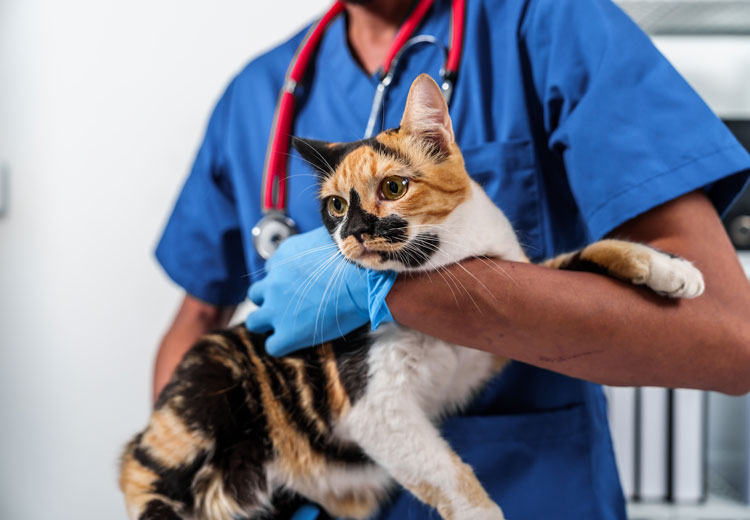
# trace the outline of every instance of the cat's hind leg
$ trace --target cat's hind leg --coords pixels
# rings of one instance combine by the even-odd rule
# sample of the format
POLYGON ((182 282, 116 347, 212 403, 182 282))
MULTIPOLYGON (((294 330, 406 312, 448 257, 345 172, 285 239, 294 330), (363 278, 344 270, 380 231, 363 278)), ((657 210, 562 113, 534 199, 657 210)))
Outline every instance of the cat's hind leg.
POLYGON ((472 469, 459 458, 420 408, 402 397, 392 400, 367 403, 367 399, 354 407, 346 420, 348 433, 372 459, 387 471, 395 480, 423 502, 435 508, 443 519, 499 520, 503 518, 502 511, 490 498, 476 477, 472 469))
POLYGON ((379 466, 417 498, 436 509, 443 519, 496 520, 503 518, 501 510, 490 498, 469 466, 464 463, 441 436, 432 420, 446 408, 446 398, 435 391, 451 383, 445 379, 446 365, 451 379, 450 369, 456 361, 453 346, 445 345, 423 335, 402 330, 394 326, 383 329, 371 349, 368 361, 370 367, 366 393, 356 402, 337 425, 336 432, 343 438, 354 442, 379 466))
POLYGON ((557 269, 596 272, 614 277, 633 284, 646 286, 658 294, 674 298, 695 298, 703 293, 705 287, 702 273, 687 260, 678 256, 660 251, 647 245, 614 239, 606 239, 594 243, 576 252, 564 254, 543 262, 542 265, 557 269))

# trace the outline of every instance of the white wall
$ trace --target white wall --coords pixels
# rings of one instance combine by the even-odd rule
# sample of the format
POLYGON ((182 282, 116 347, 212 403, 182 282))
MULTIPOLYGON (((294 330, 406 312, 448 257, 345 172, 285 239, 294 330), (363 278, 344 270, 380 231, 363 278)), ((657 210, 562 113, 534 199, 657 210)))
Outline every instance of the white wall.
POLYGON ((152 249, 198 145, 208 113, 227 81, 249 58, 293 32, 327 6, 328 0, 283 0, 272 2, 229 0, 67 0, 0 0, 0 161, 9 164, 11 196, 8 214, 0 219, 0 519, 125 519, 116 481, 116 459, 121 446, 147 419, 152 358, 158 341, 181 295, 162 274, 152 257, 152 249))
POLYGON ((750 42, 750 36, 703 36, 699 37, 679 36, 660 36, 654 38, 654 42, 659 49, 672 63, 717 114, 726 119, 746 119, 750 117, 750 42))

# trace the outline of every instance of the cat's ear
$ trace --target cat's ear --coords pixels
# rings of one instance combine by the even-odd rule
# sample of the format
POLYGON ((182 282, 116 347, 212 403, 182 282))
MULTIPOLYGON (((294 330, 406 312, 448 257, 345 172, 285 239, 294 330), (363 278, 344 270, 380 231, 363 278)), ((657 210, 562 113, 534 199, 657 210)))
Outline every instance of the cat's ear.
POLYGON ((421 74, 412 84, 408 96, 406 106, 401 123, 401 129, 417 136, 427 142, 431 149, 438 154, 447 154, 451 145, 455 139, 447 104, 440 89, 433 79, 428 74, 421 74))
POLYGON ((327 177, 332 175, 345 154, 345 147, 340 144, 311 139, 292 137, 291 143, 303 159, 307 162, 323 177, 327 177))

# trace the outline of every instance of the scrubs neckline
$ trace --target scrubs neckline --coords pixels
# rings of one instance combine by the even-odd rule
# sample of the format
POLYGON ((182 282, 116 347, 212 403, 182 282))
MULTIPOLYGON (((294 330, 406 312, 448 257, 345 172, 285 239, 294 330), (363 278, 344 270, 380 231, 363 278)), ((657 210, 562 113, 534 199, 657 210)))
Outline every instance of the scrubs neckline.
MULTIPOLYGON (((348 16, 345 10, 341 15, 335 18, 327 29, 318 49, 317 65, 329 83, 333 83, 339 94, 353 106, 359 106, 363 97, 373 99, 379 80, 377 72, 370 76, 356 58, 350 46, 347 33, 348 16)), ((445 35, 439 22, 445 6, 441 0, 435 0, 433 4, 416 29, 414 35, 425 34, 432 34, 445 44, 445 35)), ((407 63, 398 67, 403 71, 411 60, 417 59, 427 49, 425 47, 412 50, 406 57, 407 63)), ((372 106, 367 106, 368 116, 372 106)))

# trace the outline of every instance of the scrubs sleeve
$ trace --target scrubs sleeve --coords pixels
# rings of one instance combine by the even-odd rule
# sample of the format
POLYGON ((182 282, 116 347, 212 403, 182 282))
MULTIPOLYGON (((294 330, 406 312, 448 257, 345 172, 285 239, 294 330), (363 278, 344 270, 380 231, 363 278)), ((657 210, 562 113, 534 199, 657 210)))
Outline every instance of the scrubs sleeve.
POLYGON ((218 103, 210 119, 203 142, 199 150, 191 172, 179 196, 156 250, 156 257, 169 276, 189 294, 205 302, 216 305, 232 305, 243 301, 249 284, 233 187, 229 175, 225 150, 225 133, 233 86, 231 84, 218 103))
POLYGON ((741 190, 747 179, 750 157, 723 124, 653 45, 648 37, 611 0, 529 0, 520 33, 534 90, 540 103, 550 150, 562 158, 570 188, 586 226, 590 240, 597 240, 624 222, 658 205, 698 188, 704 188, 719 212, 724 212, 741 190))

